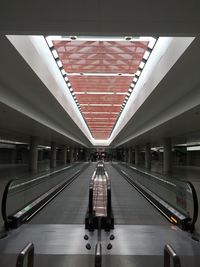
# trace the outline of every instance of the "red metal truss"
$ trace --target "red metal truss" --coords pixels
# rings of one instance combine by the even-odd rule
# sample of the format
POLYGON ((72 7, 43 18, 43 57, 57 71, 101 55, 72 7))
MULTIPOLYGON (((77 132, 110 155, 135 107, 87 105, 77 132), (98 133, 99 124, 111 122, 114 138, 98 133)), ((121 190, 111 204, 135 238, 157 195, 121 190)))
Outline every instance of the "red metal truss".
MULTIPOLYGON (((92 112, 90 113, 97 112, 117 112, 117 113, 119 112, 121 107, 119 106, 81 106, 82 113, 83 112, 92 112)), ((106 103, 102 103, 102 105, 104 104, 106 103)))
POLYGON ((98 139, 108 139, 117 120, 123 102, 128 93, 130 87, 134 77, 134 73, 137 71, 144 54, 148 46, 148 41, 81 41, 76 40, 64 41, 53 41, 54 46, 61 61, 76 98, 81 108, 82 113, 92 134, 93 138, 98 139))
POLYGON ((133 79, 133 77, 131 76, 108 76, 110 77, 104 76, 69 76, 68 78, 71 84, 74 91, 75 92, 122 92, 126 93, 128 90, 133 79))
POLYGON ((148 42, 142 42, 128 41, 124 42, 116 41, 54 41, 54 46, 63 64, 64 68, 67 72, 94 72, 98 73, 105 72, 111 73, 116 72, 116 73, 127 72, 133 73, 137 71, 138 67, 143 56, 147 48, 148 42))
POLYGON ((91 118, 102 118, 106 119, 111 118, 116 119, 118 116, 118 114, 108 113, 107 114, 103 113, 99 113, 83 112, 85 119, 87 120, 91 118))
POLYGON ((87 103, 96 104, 122 104, 124 100, 125 96, 124 95, 108 94, 83 94, 81 95, 76 95, 76 97, 78 101, 80 104, 89 104, 87 103))

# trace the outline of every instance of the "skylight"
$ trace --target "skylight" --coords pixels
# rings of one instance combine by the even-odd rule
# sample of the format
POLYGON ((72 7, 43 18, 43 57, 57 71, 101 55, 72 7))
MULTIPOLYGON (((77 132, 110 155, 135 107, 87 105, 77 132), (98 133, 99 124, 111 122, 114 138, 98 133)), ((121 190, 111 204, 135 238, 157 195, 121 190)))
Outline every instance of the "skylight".
POLYGON ((94 139, 108 139, 116 122, 124 108, 143 70, 157 39, 150 37, 134 37, 130 36, 122 37, 99 37, 59 36, 48 36, 46 39, 53 56, 80 111, 86 122, 94 139), (96 121, 90 119, 93 118, 98 119, 98 125, 96 121), (109 120, 109 127, 105 121, 109 120))

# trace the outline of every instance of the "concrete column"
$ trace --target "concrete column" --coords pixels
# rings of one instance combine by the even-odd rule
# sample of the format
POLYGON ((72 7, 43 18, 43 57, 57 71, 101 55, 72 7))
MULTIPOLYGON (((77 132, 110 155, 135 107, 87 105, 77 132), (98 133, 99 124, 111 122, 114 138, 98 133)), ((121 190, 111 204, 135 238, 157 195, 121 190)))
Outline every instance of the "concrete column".
POLYGON ((70 153, 70 163, 74 162, 74 156, 73 158, 74 150, 73 148, 70 148, 69 155, 70 153))
POLYGON ((132 148, 129 148, 128 153, 128 163, 132 164, 132 148))
POLYGON ((67 146, 66 153, 66 163, 69 163, 70 158, 69 155, 69 148, 67 146))
POLYGON ((50 162, 50 166, 51 168, 55 168, 56 166, 57 153, 56 148, 56 144, 57 143, 53 142, 51 144, 51 153, 50 162))
POLYGON ((84 160, 85 162, 89 161, 89 154, 88 149, 84 149, 84 160))
POLYGON ((34 173, 37 172, 38 168, 38 151, 37 147, 38 145, 38 141, 37 137, 33 136, 31 136, 30 141, 30 155, 29 166, 29 170, 34 173))
POLYGON ((74 161, 77 161, 77 157, 78 149, 76 148, 75 147, 73 153, 74 157, 74 161))
POLYGON ((42 161, 43 159, 43 150, 39 150, 41 151, 38 151, 38 161, 42 161))
POLYGON ((140 149, 138 145, 136 145, 135 148, 135 164, 137 167, 140 163, 140 149))
POLYGON ((11 163, 14 164, 16 163, 16 148, 12 150, 11 155, 11 163))
POLYGON ((128 164, 129 160, 129 150, 127 149, 125 149, 125 162, 127 162, 128 164))
POLYGON ((192 152, 190 151, 185 152, 187 153, 186 158, 186 164, 189 166, 193 165, 192 164, 192 152))
POLYGON ((67 147, 64 145, 62 149, 62 163, 65 164, 67 163, 67 147))
POLYGON ((163 157, 163 173, 166 174, 171 174, 172 172, 172 149, 171 138, 165 138, 163 144, 164 148, 163 157))
POLYGON ((151 147, 150 143, 146 143, 145 148, 145 168, 149 170, 151 169, 151 147))

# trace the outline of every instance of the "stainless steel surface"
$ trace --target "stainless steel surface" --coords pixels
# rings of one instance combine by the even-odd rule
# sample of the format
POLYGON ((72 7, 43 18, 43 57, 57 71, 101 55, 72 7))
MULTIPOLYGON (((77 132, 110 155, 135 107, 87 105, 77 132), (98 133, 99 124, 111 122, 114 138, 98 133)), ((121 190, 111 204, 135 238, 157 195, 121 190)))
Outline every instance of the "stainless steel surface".
MULTIPOLYGON (((153 255, 162 256, 164 247, 166 243, 171 244, 176 251, 178 255, 182 256, 183 255, 187 256, 200 255, 200 244, 192 239, 189 233, 182 231, 176 227, 161 226, 123 225, 116 225, 114 230, 109 233, 103 231, 101 236, 102 250, 102 255, 153 255), (111 242, 113 246, 111 250, 107 250, 107 245, 111 242), (111 241, 109 238, 113 232, 115 236, 115 239, 111 241)), ((27 224, 18 229, 11 232, 8 237, 0 241, 0 248, 1 254, 8 253, 18 253, 21 248, 28 242, 33 242, 35 246, 35 253, 38 254, 67 255, 95 255, 95 246, 97 242, 97 232, 89 232, 84 229, 84 225, 50 225, 52 224, 44 225, 35 224, 35 225, 27 224), (89 242, 91 246, 91 250, 87 250, 85 246, 89 242), (83 238, 86 233, 90 237, 87 241, 83 238)))
POLYGON ((17 258, 16 267, 23 267, 24 265, 25 258, 27 257, 27 266, 29 267, 33 267, 34 265, 34 247, 33 243, 28 243, 22 250, 19 254, 17 258))
POLYGON ((102 265, 102 247, 100 242, 98 242, 95 247, 95 267, 101 267, 102 265))
POLYGON ((181 264, 179 256, 178 256, 173 248, 168 244, 166 244, 164 248, 164 267, 169 267, 171 266, 170 262, 171 264, 171 258, 172 260, 173 267, 181 267, 181 264))

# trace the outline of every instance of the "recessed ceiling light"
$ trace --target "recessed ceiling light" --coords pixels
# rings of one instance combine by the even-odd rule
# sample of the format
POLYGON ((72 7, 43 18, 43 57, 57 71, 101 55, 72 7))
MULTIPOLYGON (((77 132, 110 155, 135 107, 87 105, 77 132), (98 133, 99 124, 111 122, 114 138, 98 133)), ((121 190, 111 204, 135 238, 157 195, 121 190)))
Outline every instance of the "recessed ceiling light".
POLYGON ((59 57, 56 50, 54 49, 51 50, 53 55, 55 59, 59 57))
POLYGON ((62 67, 63 66, 61 61, 59 60, 60 59, 56 60, 58 67, 62 67))
POLYGON ((124 38, 126 39, 124 40, 128 41, 132 40, 132 37, 130 36, 128 36, 124 38))
POLYGON ((72 40, 76 40, 77 38, 77 36, 70 36, 71 41, 72 40))
POLYGON ((66 75, 64 68, 62 68, 61 71, 62 74, 65 75, 66 75))

